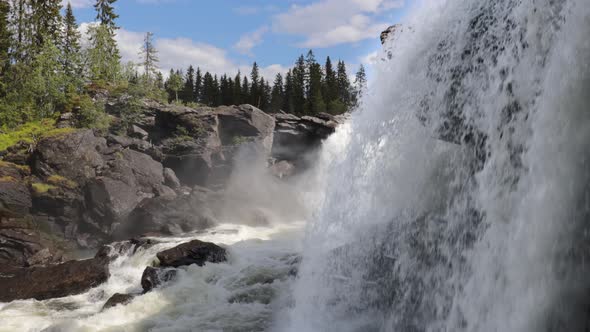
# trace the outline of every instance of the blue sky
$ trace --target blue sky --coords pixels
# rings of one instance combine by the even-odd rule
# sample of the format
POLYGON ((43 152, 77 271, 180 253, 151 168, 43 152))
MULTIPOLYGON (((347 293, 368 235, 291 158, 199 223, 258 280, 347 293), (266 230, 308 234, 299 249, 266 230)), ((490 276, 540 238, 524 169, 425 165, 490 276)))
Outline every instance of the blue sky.
MULTIPOLYGON (((142 38, 146 31, 154 32, 160 56, 160 68, 165 72, 172 68, 184 68, 191 64, 216 73, 235 73, 238 69, 248 73, 253 61, 257 61, 262 70, 262 74, 269 79, 277 72, 286 71, 299 55, 313 49, 319 62, 323 63, 328 54, 334 59, 343 59, 349 66, 349 71, 355 71, 359 63, 369 63, 372 54, 380 48, 379 34, 384 28, 401 20, 407 7, 402 0, 215 0, 119 0, 116 4, 121 29, 118 34, 119 46, 125 61, 137 61, 142 38)), ((84 30, 86 24, 94 20, 93 0, 71 0, 78 20, 84 30)))

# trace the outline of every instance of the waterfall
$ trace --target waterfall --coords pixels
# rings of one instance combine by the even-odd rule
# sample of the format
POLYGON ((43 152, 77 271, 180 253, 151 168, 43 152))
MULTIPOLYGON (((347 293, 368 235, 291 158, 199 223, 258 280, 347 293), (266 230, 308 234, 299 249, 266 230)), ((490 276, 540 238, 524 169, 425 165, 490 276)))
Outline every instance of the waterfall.
POLYGON ((590 252, 590 64, 590 7, 587 0, 503 0, 437 1, 422 1, 385 46, 369 93, 350 121, 345 150, 329 171, 322 204, 307 230, 302 263, 293 291, 293 305, 277 324, 277 330, 298 331, 587 331, 590 327, 590 284, 588 262, 590 252))

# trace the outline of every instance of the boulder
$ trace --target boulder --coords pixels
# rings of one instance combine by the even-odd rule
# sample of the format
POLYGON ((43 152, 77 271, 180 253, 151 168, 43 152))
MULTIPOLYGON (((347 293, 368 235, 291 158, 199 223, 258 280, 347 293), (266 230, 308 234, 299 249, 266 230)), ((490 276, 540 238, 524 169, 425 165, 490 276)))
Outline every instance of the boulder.
POLYGON ((82 293, 105 282, 109 278, 108 263, 107 259, 93 259, 78 261, 70 261, 62 264, 43 267, 19 268, 4 273, 0 275, 0 302, 8 302, 21 299, 30 299, 43 300, 68 296, 82 293))
POLYGON ((177 275, 177 271, 176 270, 156 268, 152 267, 146 267, 142 275, 141 282, 142 287, 145 293, 149 292, 154 289, 162 285, 175 279, 177 275))
POLYGON ((57 175, 66 177, 79 184, 84 184, 91 179, 95 178, 101 169, 105 167, 105 162, 100 151, 106 149, 106 139, 95 136, 92 130, 81 130, 73 132, 40 139, 32 156, 32 173, 43 178, 53 175, 57 175))
POLYGON ((136 296, 137 295, 129 294, 124 294, 116 293, 107 300, 102 309, 103 310, 105 310, 114 307, 118 305, 125 305, 131 302, 136 296))
POLYGON ((143 129, 136 125, 131 125, 128 129, 128 135, 129 137, 138 139, 143 140, 147 140, 149 136, 149 133, 143 129))
POLYGON ((24 219, 5 219, 0 221, 0 271, 13 268, 60 263, 63 258, 63 252, 56 247, 55 243, 45 238, 38 230, 34 229, 32 224, 24 219))
POLYGON ((0 161, 0 219, 3 217, 22 217, 28 214, 30 209, 32 206, 32 200, 27 186, 23 178, 23 174, 26 172, 26 168, 10 163, 0 161))
POLYGON ((177 267, 195 264, 199 266, 203 266, 207 262, 215 263, 226 262, 226 250, 212 243, 204 242, 198 240, 194 240, 156 254, 161 267, 177 267))
POLYGON ((309 116, 298 117, 294 115, 280 113, 275 115, 276 123, 276 129, 274 135, 274 142, 272 148, 272 157, 278 160, 284 160, 293 164, 299 169, 305 169, 308 165, 308 154, 316 151, 320 146, 322 141, 334 133, 340 121, 338 117, 332 116, 328 114, 320 114, 321 118, 309 116))
POLYGON ((194 191, 189 195, 181 195, 174 198, 163 196, 143 200, 131 213, 125 222, 114 232, 120 236, 127 237, 149 233, 153 233, 167 235, 177 235, 196 230, 202 230, 215 224, 212 211, 210 211, 208 201, 211 193, 207 191, 194 191))
POLYGON ((389 26, 387 29, 382 32, 381 31, 380 39, 382 44, 386 44, 385 43, 389 37, 393 36, 401 27, 400 23, 395 25, 389 26))
POLYGON ((272 147, 274 127, 274 119, 260 110, 250 105, 224 106, 216 108, 203 107, 198 109, 176 106, 172 106, 159 110, 156 114, 156 126, 159 132, 158 149, 153 155, 167 167, 173 169, 182 184, 205 186, 211 188, 218 188, 223 186, 233 168, 233 158, 239 147, 247 143, 258 153, 268 156, 272 147))
POLYGON ((181 187, 181 184, 173 169, 168 168, 164 168, 164 184, 171 188, 176 189, 181 187))

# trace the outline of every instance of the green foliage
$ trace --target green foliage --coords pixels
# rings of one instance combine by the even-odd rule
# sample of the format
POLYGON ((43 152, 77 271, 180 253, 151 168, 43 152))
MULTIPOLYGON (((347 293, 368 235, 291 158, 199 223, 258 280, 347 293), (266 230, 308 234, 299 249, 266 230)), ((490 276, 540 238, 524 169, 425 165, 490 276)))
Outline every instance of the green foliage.
POLYGON ((109 128, 110 120, 104 109, 104 105, 98 103, 94 103, 88 95, 80 95, 74 101, 74 107, 78 110, 76 127, 87 128, 93 128, 104 133, 109 128))
POLYGON ((13 130, 3 127, 2 130, 4 133, 0 134, 0 151, 6 150, 7 148, 16 144, 22 141, 23 142, 31 144, 35 144, 39 139, 46 137, 51 137, 70 133, 76 130, 72 128, 55 128, 55 120, 49 119, 31 122, 24 124, 13 130))

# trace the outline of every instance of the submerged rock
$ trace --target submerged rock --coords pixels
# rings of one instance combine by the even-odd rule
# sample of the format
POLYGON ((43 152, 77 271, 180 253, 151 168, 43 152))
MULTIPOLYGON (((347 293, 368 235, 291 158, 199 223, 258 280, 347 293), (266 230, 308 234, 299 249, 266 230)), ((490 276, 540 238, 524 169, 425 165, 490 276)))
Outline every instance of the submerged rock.
POLYGON ((146 267, 142 275, 141 281, 141 285, 145 293, 146 293, 162 285, 175 279, 177 275, 177 271, 176 270, 156 268, 152 267, 146 267))
POLYGON ((94 258, 92 259, 77 261, 70 261, 62 264, 43 267, 20 268, 11 270, 0 274, 0 302, 8 302, 21 299, 30 299, 43 300, 68 296, 82 293, 107 281, 109 275, 108 260, 103 258, 94 258))
POLYGON ((137 295, 129 294, 124 294, 116 293, 108 299, 102 309, 103 310, 114 307, 118 305, 125 305, 131 302, 136 296, 137 295))
POLYGON ((158 253, 157 256, 160 262, 160 266, 165 267, 177 267, 195 264, 201 266, 205 265, 206 262, 216 263, 225 262, 226 260, 226 250, 212 243, 195 240, 182 244, 178 246, 158 253))

